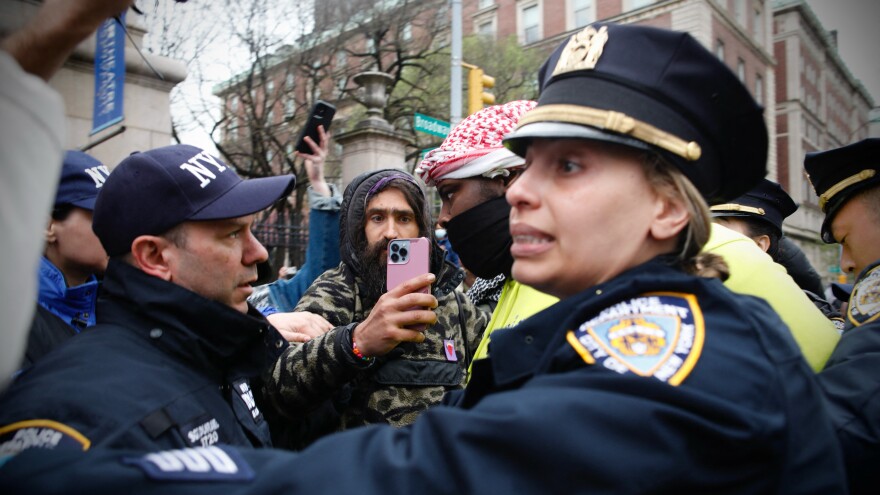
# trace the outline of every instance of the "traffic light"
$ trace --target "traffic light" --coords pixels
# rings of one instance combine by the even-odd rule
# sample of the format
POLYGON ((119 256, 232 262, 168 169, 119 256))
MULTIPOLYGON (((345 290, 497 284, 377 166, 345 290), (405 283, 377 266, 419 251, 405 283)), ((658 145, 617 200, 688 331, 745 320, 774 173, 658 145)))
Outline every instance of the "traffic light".
POLYGON ((495 103, 495 95, 484 90, 495 86, 495 77, 487 76, 481 68, 474 66, 469 66, 468 94, 468 115, 472 114, 482 109, 485 104, 491 105, 495 103))

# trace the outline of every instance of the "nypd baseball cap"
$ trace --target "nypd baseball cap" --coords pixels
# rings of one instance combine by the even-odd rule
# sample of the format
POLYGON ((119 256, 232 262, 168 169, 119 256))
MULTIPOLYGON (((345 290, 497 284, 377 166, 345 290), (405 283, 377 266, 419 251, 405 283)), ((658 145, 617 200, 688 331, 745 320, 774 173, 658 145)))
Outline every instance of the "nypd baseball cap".
POLYGON ((130 155, 118 165, 103 186, 95 205, 93 221, 93 229, 110 257, 129 252, 134 239, 142 235, 159 235, 186 221, 217 220, 245 216, 262 210, 288 195, 295 185, 295 176, 289 175, 242 180, 231 167, 205 150, 189 145, 172 145, 130 155))
POLYGON ((516 130, 505 138, 505 146, 523 157, 529 144, 535 138, 576 138, 612 142, 657 153, 681 170, 699 190, 710 204, 723 202, 741 195, 756 185, 766 173, 768 135, 762 108, 730 69, 689 34, 646 26, 594 23, 573 35, 559 46, 542 66, 538 76, 540 94, 537 106, 520 119, 516 130))
POLYGON ((853 144, 833 149, 806 154, 804 162, 805 169, 819 199, 819 207, 826 214, 821 229, 821 237, 825 243, 836 243, 831 230, 831 224, 840 207, 855 194, 867 188, 880 186, 880 138, 868 138, 853 144))
POLYGON ((61 175, 55 197, 54 206, 71 205, 88 210, 94 210, 95 202, 99 192, 110 173, 106 166, 96 159, 82 152, 75 150, 68 150, 64 155, 61 175))
POLYGON ((782 225, 785 219, 796 211, 798 206, 779 184, 764 178, 757 186, 745 194, 727 203, 710 206, 712 217, 745 217, 757 219, 773 226, 779 235, 782 235, 782 225))

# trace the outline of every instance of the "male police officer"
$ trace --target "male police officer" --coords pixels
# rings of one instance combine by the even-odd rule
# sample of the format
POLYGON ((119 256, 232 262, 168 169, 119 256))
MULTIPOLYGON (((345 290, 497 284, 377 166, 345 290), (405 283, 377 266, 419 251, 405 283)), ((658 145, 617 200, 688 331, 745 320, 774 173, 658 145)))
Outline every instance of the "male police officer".
POLYGON ((284 340, 246 300, 256 279, 256 264, 267 258, 267 252, 250 231, 256 213, 287 195, 295 182, 292 175, 242 181, 229 166, 205 151, 189 145, 176 145, 133 154, 121 162, 105 183, 95 205, 93 229, 111 258, 104 278, 104 292, 98 306, 98 325, 48 355, 22 375, 4 397, 0 409, 0 450, 7 453, 30 447, 73 446, 84 449, 92 445, 151 449, 207 445, 219 443, 266 447, 271 444, 267 423, 256 404, 251 383, 285 348, 284 340))
MULTIPOLYGON (((713 221, 740 233, 749 238, 778 264, 782 266, 815 306, 840 330, 844 326, 839 312, 827 301, 823 297, 824 291, 820 277, 812 267, 804 254, 796 244, 784 237, 782 227, 784 220, 797 210, 798 206, 778 183, 765 179, 747 193, 727 203, 711 206, 713 221)), ((792 293, 784 286, 777 286, 772 289, 783 296, 786 311, 804 312, 796 305, 804 299, 792 293)), ((768 269, 778 268, 764 265, 768 269)), ((783 309, 776 309, 783 315, 783 309)))
POLYGON ((844 453, 852 493, 875 493, 880 485, 880 472, 876 469, 880 461, 880 334, 880 139, 872 138, 840 148, 808 154, 804 163, 819 200, 819 205, 826 215, 821 230, 822 239, 827 243, 839 242, 841 246, 841 270, 858 275, 846 311, 844 334, 819 377, 844 453))

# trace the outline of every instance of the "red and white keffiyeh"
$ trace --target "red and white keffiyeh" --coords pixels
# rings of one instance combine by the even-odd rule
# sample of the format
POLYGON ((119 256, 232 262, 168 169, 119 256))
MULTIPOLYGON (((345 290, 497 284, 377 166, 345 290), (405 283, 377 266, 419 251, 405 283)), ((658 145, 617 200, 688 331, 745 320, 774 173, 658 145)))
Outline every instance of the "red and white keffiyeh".
POLYGON ((439 147, 429 152, 416 169, 416 172, 428 186, 435 186, 439 180, 453 178, 465 178, 478 176, 493 177, 507 174, 506 169, 523 163, 523 159, 503 147, 502 140, 505 135, 513 131, 523 114, 535 107, 536 101, 519 100, 485 108, 469 116, 454 127, 439 147))

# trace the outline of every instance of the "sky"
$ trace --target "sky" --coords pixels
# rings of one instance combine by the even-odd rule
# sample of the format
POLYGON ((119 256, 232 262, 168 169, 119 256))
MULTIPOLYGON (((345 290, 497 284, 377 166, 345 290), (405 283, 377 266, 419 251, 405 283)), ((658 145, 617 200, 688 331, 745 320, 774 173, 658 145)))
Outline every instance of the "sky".
POLYGON ((853 76, 859 80, 872 96, 875 107, 880 106, 880 37, 880 0, 806 0, 827 31, 837 30, 838 52, 853 76))

